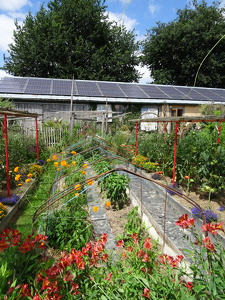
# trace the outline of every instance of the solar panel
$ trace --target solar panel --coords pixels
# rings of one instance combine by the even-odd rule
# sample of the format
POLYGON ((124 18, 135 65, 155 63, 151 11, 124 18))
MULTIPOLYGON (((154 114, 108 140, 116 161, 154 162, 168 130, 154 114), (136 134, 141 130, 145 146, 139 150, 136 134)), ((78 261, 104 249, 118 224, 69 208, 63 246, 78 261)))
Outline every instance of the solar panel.
POLYGON ((219 89, 213 89, 212 93, 215 95, 214 98, 216 100, 221 100, 221 98, 224 102, 225 100, 225 90, 219 89))
POLYGON ((34 78, 30 78, 28 82, 27 86, 25 90, 25 93, 36 94, 51 94, 50 91, 52 80, 50 79, 44 79, 34 78))
POLYGON ((147 85, 142 85, 140 86, 143 91, 151 98, 157 98, 155 99, 159 98, 162 99, 166 98, 169 99, 170 97, 157 87, 155 85, 151 85, 149 84, 147 85))
POLYGON ((103 95, 107 97, 125 97, 125 95, 119 87, 117 83, 109 82, 98 82, 97 84, 99 87, 103 95))
POLYGON ((87 96, 102 96, 102 95, 96 83, 97 82, 89 81, 80 81, 76 80, 75 83, 77 90, 78 95, 87 96))
POLYGON ((225 94, 224 92, 224 96, 220 96, 215 93, 214 90, 207 88, 203 89, 205 88, 196 88, 195 90, 199 93, 205 96, 208 100, 215 101, 220 101, 225 100, 225 94))
POLYGON ((146 94, 141 90, 137 84, 121 84, 123 83, 119 84, 118 82, 118 85, 122 90, 126 96, 126 97, 135 98, 148 98, 146 94))
POLYGON ((55 81, 53 78, 52 90, 52 94, 55 95, 71 95, 72 81, 70 80, 60 80, 56 79, 55 81))
POLYGON ((23 78, 9 77, 4 77, 1 82, 1 92, 12 93, 23 93, 24 91, 24 89, 28 80, 27 78, 23 78))
POLYGON ((210 100, 202 94, 198 93, 196 89, 195 88, 187 87, 175 87, 184 94, 183 100, 184 99, 191 99, 202 100, 206 101, 204 100, 210 100))

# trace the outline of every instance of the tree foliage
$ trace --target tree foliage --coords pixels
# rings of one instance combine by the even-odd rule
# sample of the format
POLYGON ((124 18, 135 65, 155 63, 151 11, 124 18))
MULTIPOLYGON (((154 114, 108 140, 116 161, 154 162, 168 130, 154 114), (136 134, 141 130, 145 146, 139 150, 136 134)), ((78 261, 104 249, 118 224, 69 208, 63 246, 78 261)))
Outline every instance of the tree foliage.
POLYGON ((155 83, 165 84, 186 85, 193 86, 196 80, 196 85, 200 86, 215 87, 225 87, 225 70, 224 66, 225 62, 225 37, 223 38, 225 31, 225 27, 224 8, 219 8, 219 3, 214 3, 209 7, 204 0, 199 3, 195 0, 184 8, 186 9, 177 11, 177 18, 173 21, 166 24, 158 21, 157 26, 147 31, 147 36, 143 43, 143 54, 142 59, 143 63, 147 65, 150 71, 155 83))
POLYGON ((135 40, 134 32, 126 31, 125 26, 119 26, 114 22, 110 22, 106 14, 106 6, 104 6, 104 0, 53 0, 48 3, 47 8, 42 5, 39 11, 33 16, 30 12, 21 26, 17 21, 14 33, 14 43, 9 45, 9 57, 6 62, 4 68, 10 73, 17 76, 29 76, 59 78, 69 78, 93 80, 126 81, 138 81, 139 75, 135 68, 138 64, 138 59, 135 54, 138 49, 138 44, 135 40))

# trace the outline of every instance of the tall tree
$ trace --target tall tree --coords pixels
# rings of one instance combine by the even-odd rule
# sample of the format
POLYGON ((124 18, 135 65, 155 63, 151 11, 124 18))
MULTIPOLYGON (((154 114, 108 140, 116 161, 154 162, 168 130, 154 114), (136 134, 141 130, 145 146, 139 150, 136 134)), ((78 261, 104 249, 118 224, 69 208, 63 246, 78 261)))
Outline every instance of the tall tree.
POLYGON ((143 64, 147 65, 150 71, 155 83, 163 84, 186 85, 192 86, 196 83, 197 86, 215 87, 221 87, 225 88, 225 36, 225 27, 224 8, 219 8, 219 3, 215 3, 208 7, 205 1, 198 2, 195 0, 182 10, 177 10, 177 18, 173 21, 167 24, 158 22, 157 26, 147 31, 147 36, 143 43, 143 53, 142 60, 143 64))
POLYGON ((53 0, 48 3, 47 10, 43 5, 34 17, 30 12, 27 16, 22 26, 16 23, 16 29, 14 32, 14 43, 9 45, 9 57, 5 63, 4 68, 11 74, 18 76, 34 76, 39 77, 62 78, 89 79, 100 80, 137 82, 140 77, 138 72, 135 68, 139 62, 136 52, 138 49, 138 44, 135 40, 133 32, 127 31, 124 26, 119 26, 114 22, 110 22, 106 14, 105 0, 53 0))

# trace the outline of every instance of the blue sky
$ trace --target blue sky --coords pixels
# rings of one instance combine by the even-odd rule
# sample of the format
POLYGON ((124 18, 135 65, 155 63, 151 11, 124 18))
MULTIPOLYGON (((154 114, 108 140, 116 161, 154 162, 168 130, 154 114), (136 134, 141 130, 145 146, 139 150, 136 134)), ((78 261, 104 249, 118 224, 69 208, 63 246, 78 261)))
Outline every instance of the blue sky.
MULTIPOLYGON (((143 39, 147 29, 151 29, 159 21, 166 23, 175 19, 177 15, 176 16, 177 9, 183 9, 188 4, 189 0, 106 0, 105 5, 108 6, 107 10, 110 18, 118 22, 122 22, 126 26, 127 30, 134 30, 138 40, 143 39)), ((36 11, 38 11, 42 3, 46 3, 49 1, 25 0, 0 0, 0 67, 3 67, 3 55, 7 56, 8 44, 12 42, 12 35, 14 27, 14 22, 16 18, 21 23, 30 10, 34 15, 36 11)), ((142 74, 141 83, 147 83, 151 81, 150 74, 147 68, 138 68, 142 74)), ((0 70, 0 78, 6 75, 5 71, 0 70)), ((221 0, 221 5, 225 4, 225 0, 221 0)), ((206 3, 211 4, 213 1, 209 0, 206 3)))

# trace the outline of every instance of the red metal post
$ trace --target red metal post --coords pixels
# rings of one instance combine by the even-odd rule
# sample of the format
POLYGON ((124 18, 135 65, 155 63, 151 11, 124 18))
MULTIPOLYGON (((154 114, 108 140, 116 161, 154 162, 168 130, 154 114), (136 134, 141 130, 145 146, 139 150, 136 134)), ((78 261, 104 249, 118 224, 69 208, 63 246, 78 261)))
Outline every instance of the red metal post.
POLYGON ((222 125, 221 122, 217 129, 218 133, 217 138, 217 143, 219 144, 221 140, 220 137, 221 132, 222 128, 222 125))
POLYGON ((177 159, 177 142, 178 130, 179 124, 180 123, 176 122, 175 130, 174 141, 174 150, 173 165, 172 183, 173 186, 176 181, 176 175, 177 159))
POLYGON ((139 148, 138 141, 139 127, 139 125, 137 121, 136 124, 136 150, 135 154, 137 157, 138 153, 138 146, 139 148))
POLYGON ((5 142, 5 156, 6 172, 6 182, 7 192, 7 196, 10 197, 10 184, 9 167, 9 161, 8 144, 8 136, 7 119, 7 115, 4 115, 3 126, 3 135, 5 142))
POLYGON ((38 131, 38 122, 37 117, 35 117, 35 121, 36 133, 36 156, 39 161, 40 158, 39 150, 39 146, 38 131))

